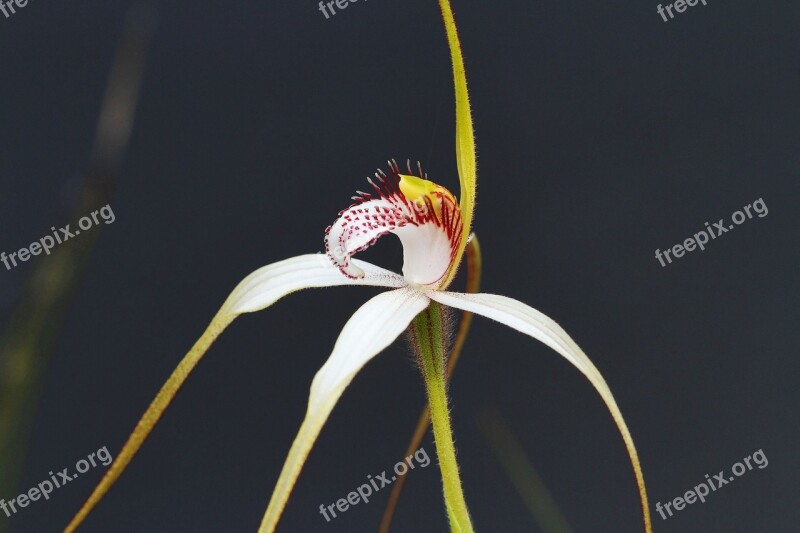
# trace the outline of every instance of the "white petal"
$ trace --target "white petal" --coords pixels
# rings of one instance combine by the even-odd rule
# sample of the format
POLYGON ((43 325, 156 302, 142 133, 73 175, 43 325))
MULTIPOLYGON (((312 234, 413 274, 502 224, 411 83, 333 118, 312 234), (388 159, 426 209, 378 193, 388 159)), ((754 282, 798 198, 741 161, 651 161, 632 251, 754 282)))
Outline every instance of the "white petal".
POLYGON ((394 341, 407 327, 413 318, 428 306, 430 300, 420 292, 409 288, 405 288, 380 294, 367 302, 348 321, 338 339, 331 355, 315 376, 311 386, 310 409, 318 407, 328 402, 333 391, 344 388, 358 371, 373 357, 394 341))
POLYGON ((409 288, 402 288, 397 290, 380 294, 359 308, 346 324, 336 343, 332 354, 316 375, 312 383, 306 416, 288 454, 260 528, 259 532, 273 532, 307 456, 330 413, 346 387, 365 364, 395 340, 407 327, 414 317, 428 306, 430 300, 420 292, 409 288))
POLYGON ((598 371, 590 360, 565 331, 554 321, 540 312, 514 299, 498 295, 481 293, 475 294, 448 292, 425 291, 430 298, 444 305, 472 312, 490 318, 537 339, 556 351, 568 360, 592 381, 594 376, 602 383, 604 390, 608 389, 598 371))
POLYGON ((637 453, 631 435, 620 410, 609 388, 601 374, 572 338, 554 321, 540 312, 516 300, 503 296, 488 294, 467 294, 448 292, 425 291, 430 298, 444 305, 475 313, 495 320, 539 340, 556 351, 570 362, 586 376, 599 393, 610 412, 621 434, 633 466, 645 515, 645 523, 649 525, 649 511, 644 481, 637 453))
POLYGON ((408 282, 420 285, 431 285, 441 281, 453 261, 454 254, 453 245, 453 239, 441 227, 431 222, 418 226, 409 225, 393 231, 402 241, 404 261, 403 266, 403 275, 408 282))
POLYGON ((231 313, 235 314, 258 311, 272 305, 275 301, 292 292, 307 288, 349 285, 362 285, 398 288, 407 284, 401 276, 392 272, 362 261, 354 260, 360 269, 365 272, 365 276, 358 279, 349 278, 341 273, 324 254, 308 254, 295 257, 265 266, 253 272, 240 282, 223 305, 220 313, 231 313))

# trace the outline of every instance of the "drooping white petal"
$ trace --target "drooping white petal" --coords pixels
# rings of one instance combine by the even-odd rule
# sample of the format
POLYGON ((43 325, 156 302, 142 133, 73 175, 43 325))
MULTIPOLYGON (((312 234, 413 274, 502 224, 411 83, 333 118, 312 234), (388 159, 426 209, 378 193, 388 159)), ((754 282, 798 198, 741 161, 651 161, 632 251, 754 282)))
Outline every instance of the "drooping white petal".
POLYGON ((598 392, 609 410, 620 432, 631 460, 639 489, 645 519, 645 523, 649 525, 649 510, 644 482, 638 457, 631 435, 620 410, 606 382, 598 370, 572 338, 554 321, 542 313, 514 299, 502 296, 482 293, 468 294, 449 292, 425 291, 430 298, 444 305, 470 312, 495 320, 532 337, 542 342, 564 357, 586 376, 598 392))
POLYGON ((360 260, 354 260, 359 269, 364 272, 364 276, 356 279, 344 276, 336 266, 323 254, 307 254, 288 259, 259 268, 241 281, 225 302, 221 311, 235 314, 258 311, 269 306, 282 297, 300 289, 320 287, 328 287, 346 285, 362 285, 398 288, 407 284, 403 277, 397 274, 360 260))
POLYGON ((358 265, 365 273, 363 278, 355 280, 345 277, 323 254, 310 254, 292 258, 260 268, 241 281, 225 302, 204 333, 177 366, 137 424, 128 440, 115 458, 106 474, 65 530, 72 533, 114 484, 138 451, 184 382, 214 341, 240 313, 256 311, 267 307, 282 297, 294 291, 305 288, 344 285, 372 285, 396 288, 405 286, 406 282, 401 276, 359 260, 358 265))
POLYGON ((514 299, 498 295, 481 293, 475 294, 466 294, 462 293, 425 291, 430 298, 444 305, 475 313, 497 321, 539 340, 560 354, 575 366, 593 382, 597 381, 610 396, 610 392, 598 370, 584 353, 565 331, 554 321, 542 313, 514 299))
POLYGON ((271 533, 275 528, 306 458, 329 415, 344 390, 358 372, 366 363, 390 344, 403 332, 414 317, 428 306, 430 300, 419 291, 407 287, 383 293, 373 298, 356 311, 344 327, 328 360, 317 373, 312 383, 306 416, 288 454, 260 528, 259 533, 271 533))
POLYGON ((326 231, 325 243, 328 256, 346 276, 357 278, 365 274, 352 261, 352 256, 372 245, 378 238, 389 233, 397 235, 403 244, 404 254, 403 274, 409 283, 437 287, 451 268, 456 258, 462 234, 461 214, 456 199, 445 189, 423 178, 421 169, 419 177, 400 174, 396 163, 390 163, 392 173, 388 176, 382 172, 376 173, 374 181, 370 180, 375 193, 360 193, 354 205, 342 211, 337 219, 326 231))

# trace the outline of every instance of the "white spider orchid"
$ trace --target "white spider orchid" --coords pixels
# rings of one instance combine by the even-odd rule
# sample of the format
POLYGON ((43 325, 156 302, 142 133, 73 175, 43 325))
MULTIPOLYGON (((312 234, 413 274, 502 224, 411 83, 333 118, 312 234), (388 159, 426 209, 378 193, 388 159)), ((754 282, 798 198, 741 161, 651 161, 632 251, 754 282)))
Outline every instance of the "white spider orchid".
POLYGON ((390 173, 376 172, 371 193, 358 193, 352 206, 342 211, 325 233, 326 254, 303 255, 268 265, 250 274, 236 287, 199 340, 192 347, 157 395, 103 479, 64 531, 71 532, 81 523, 125 469, 185 379, 216 338, 238 315, 265 309, 284 296, 301 289, 347 285, 370 285, 391 289, 368 300, 346 323, 327 361, 316 374, 311 385, 307 413, 286 459, 259 531, 273 532, 306 458, 339 397, 361 368, 408 328, 416 344, 426 384, 444 488, 446 506, 453 531, 473 531, 460 485, 450 429, 445 390, 441 305, 490 318, 541 341, 568 360, 587 377, 603 399, 619 429, 633 465, 642 504, 646 531, 650 531, 650 520, 644 483, 633 441, 612 394, 598 370, 564 330, 544 314, 516 300, 499 295, 448 292, 469 241, 476 190, 476 166, 474 137, 461 49, 449 0, 439 0, 453 62, 456 108, 456 151, 461 193, 460 202, 446 189, 428 180, 419 167, 417 176, 401 173, 395 162, 390 162, 390 173), (389 232, 398 236, 405 252, 402 276, 352 257, 389 232))

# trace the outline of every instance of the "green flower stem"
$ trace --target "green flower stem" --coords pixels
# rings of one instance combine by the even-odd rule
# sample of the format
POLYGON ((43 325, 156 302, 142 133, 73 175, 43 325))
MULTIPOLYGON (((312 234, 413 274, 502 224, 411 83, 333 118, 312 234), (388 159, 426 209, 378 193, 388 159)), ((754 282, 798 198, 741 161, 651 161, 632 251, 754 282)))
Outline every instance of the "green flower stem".
POLYGON ((428 397, 437 453, 442 477, 445 501, 451 525, 451 530, 455 533, 472 533, 473 529, 462 490, 449 416, 444 359, 445 348, 444 343, 444 323, 442 315, 442 306, 432 301, 430 306, 416 317, 412 324, 412 334, 417 348, 428 397))
MULTIPOLYGON (((481 274, 482 260, 479 242, 477 236, 473 233, 467 245, 465 253, 466 259, 466 293, 479 293, 481 274)), ((473 318, 472 313, 463 311, 456 336, 447 359, 446 377, 450 379, 465 343, 473 318)), ((400 475, 392 486, 392 490, 377 533, 388 533, 406 480, 408 475, 400 475)), ((413 435, 406 449, 405 457, 413 454, 419 447, 430 425, 430 411, 427 404, 422 411, 413 435)))

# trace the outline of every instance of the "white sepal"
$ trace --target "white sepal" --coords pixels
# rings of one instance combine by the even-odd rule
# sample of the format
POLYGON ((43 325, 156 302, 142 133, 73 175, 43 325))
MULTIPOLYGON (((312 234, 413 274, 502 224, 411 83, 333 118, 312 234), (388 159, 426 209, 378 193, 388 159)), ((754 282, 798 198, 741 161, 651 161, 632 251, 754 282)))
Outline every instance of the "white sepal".
POLYGON ((312 383, 307 413, 287 457, 259 529, 259 533, 271 533, 276 526, 299 474, 311 449, 328 417, 344 390, 362 367, 395 340, 407 327, 415 316, 429 305, 430 301, 424 294, 413 289, 403 288, 377 295, 357 310, 344 327, 329 358, 316 375, 312 383))
POLYGON ((444 305, 470 312, 495 320, 542 342, 564 357, 586 376, 601 396, 621 434, 633 467, 640 493, 643 509, 647 509, 647 499, 643 476, 637 452, 630 432, 619 408, 606 382, 598 370, 572 338, 554 321, 542 313, 514 299, 497 295, 480 293, 476 294, 468 294, 449 292, 425 291, 430 298, 444 305))
POLYGON ((362 278, 355 279, 346 277, 324 254, 308 254, 288 259, 259 268, 241 281, 226 300, 220 312, 224 314, 238 314, 262 310, 281 298, 295 291, 307 288, 340 286, 345 285, 362 285, 398 288, 407 285, 402 276, 360 260, 353 260, 365 274, 362 278))

